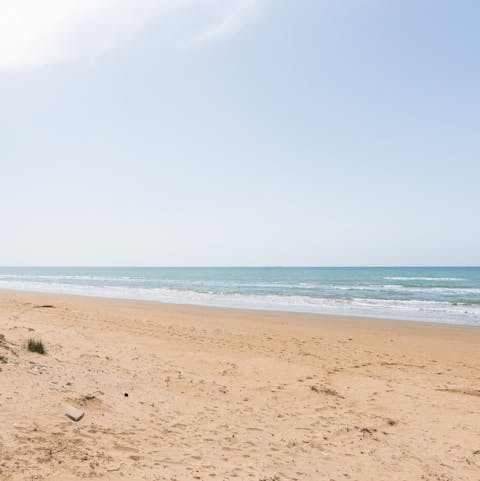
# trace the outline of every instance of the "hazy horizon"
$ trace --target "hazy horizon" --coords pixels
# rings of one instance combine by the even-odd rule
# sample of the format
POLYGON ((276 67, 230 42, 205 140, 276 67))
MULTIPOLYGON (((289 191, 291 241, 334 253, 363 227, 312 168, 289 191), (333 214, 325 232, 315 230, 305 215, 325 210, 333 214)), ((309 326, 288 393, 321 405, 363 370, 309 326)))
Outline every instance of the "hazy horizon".
POLYGON ((120 265, 59 265, 28 265, 0 265, 0 268, 86 268, 84 269, 93 268, 240 268, 244 269, 251 268, 317 268, 343 268, 347 269, 364 268, 402 268, 406 269, 425 268, 480 268, 480 265, 392 265, 292 265, 205 265, 120 265))

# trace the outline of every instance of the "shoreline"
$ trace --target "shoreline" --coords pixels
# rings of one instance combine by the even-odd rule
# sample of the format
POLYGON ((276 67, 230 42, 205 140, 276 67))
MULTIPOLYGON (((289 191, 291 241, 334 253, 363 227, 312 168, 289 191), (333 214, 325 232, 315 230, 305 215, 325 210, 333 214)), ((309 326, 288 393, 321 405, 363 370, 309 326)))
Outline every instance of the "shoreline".
POLYGON ((296 316, 312 316, 320 318, 364 319, 372 321, 409 323, 430 325, 435 326, 439 325, 465 327, 476 329, 480 328, 480 325, 463 322, 436 321, 428 319, 417 319, 368 314, 359 314, 351 313, 347 314, 339 313, 323 313, 304 310, 298 310, 266 308, 213 305, 196 303, 191 303, 171 302, 159 300, 119 297, 104 296, 84 294, 62 293, 49 291, 13 289, 0 287, 0 292, 7 292, 21 294, 37 294, 41 295, 92 299, 133 302, 158 304, 164 306, 186 306, 194 308, 221 309, 239 311, 246 311, 256 313, 275 313, 296 316))
POLYGON ((29 479, 68 481, 92 478, 138 480, 237 479, 294 481, 340 479, 367 481, 433 479, 477 481, 480 464, 480 384, 479 379, 480 331, 477 327, 389 320, 182 305, 145 301, 0 290, 0 354, 6 361, 0 364, 0 425, 0 478, 9 481, 29 479), (26 351, 24 346, 29 337, 44 341, 48 353, 44 356, 26 351), (86 416, 76 424, 63 414, 66 404, 82 409, 86 416))

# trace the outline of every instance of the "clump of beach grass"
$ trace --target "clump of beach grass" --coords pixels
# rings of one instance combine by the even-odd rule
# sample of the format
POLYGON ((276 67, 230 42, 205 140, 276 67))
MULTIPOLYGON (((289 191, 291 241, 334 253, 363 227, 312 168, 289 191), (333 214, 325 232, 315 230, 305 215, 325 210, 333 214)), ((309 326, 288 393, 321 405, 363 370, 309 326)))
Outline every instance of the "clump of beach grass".
POLYGON ((46 354, 46 350, 44 345, 42 341, 41 340, 29 339, 27 346, 28 351, 33 352, 40 353, 38 354, 44 355, 46 354))
POLYGON ((0 355, 0 363, 7 363, 7 359, 4 355, 0 355))

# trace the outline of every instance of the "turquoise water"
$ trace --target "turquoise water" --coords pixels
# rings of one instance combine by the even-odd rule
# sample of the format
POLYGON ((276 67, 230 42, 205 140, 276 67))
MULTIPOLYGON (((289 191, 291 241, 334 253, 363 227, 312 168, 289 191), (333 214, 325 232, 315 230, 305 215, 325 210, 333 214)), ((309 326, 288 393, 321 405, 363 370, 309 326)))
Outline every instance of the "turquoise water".
POLYGON ((48 267, 38 268, 2 267, 0 271, 0 287, 14 289, 120 298, 139 299, 178 303, 260 309, 368 316, 462 324, 480 325, 480 267, 340 268, 207 268, 118 267, 112 268, 88 267, 48 267))

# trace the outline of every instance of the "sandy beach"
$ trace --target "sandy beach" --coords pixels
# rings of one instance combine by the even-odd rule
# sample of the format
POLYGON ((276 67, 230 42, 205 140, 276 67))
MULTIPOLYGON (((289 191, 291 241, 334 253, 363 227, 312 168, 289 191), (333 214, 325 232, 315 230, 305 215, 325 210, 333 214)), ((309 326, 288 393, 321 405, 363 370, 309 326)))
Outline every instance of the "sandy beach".
POLYGON ((368 319, 186 306, 134 301, 4 291, 0 292, 0 369, 0 480, 72 480, 77 479, 182 480, 356 480, 360 481, 391 480, 479 481, 480 477, 480 328, 368 319), (29 338, 42 339, 48 351, 44 356, 26 351, 25 344, 29 338), (65 405, 72 405, 86 412, 78 423, 65 417, 65 405))

